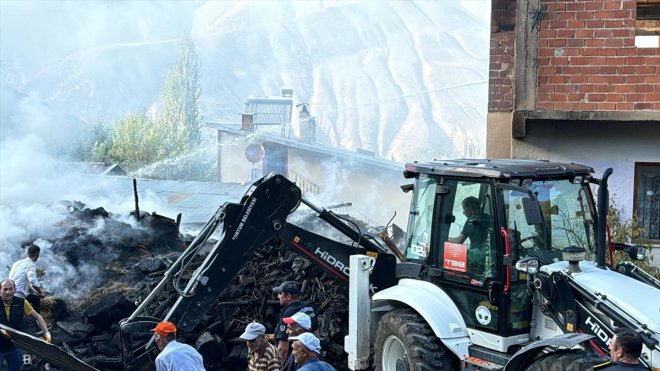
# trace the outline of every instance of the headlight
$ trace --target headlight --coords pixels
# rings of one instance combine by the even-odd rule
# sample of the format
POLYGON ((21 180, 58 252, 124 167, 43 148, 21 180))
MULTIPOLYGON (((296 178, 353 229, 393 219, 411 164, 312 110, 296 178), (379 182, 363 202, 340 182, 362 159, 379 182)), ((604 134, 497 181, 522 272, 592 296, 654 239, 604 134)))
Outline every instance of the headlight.
POLYGON ((516 262, 515 267, 518 271, 524 272, 528 274, 535 274, 538 272, 540 264, 538 259, 530 257, 519 260, 516 262))

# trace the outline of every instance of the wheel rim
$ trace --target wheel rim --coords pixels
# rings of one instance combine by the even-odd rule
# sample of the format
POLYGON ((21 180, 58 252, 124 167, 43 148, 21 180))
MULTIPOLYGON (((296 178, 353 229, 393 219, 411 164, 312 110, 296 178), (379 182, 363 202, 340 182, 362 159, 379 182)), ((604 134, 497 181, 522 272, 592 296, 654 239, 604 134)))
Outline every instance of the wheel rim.
POLYGON ((397 371, 397 361, 399 361, 399 370, 401 367, 401 365, 406 365, 408 356, 405 348, 402 342, 395 336, 389 336, 385 341, 383 345, 382 356, 381 362, 383 371, 397 371))

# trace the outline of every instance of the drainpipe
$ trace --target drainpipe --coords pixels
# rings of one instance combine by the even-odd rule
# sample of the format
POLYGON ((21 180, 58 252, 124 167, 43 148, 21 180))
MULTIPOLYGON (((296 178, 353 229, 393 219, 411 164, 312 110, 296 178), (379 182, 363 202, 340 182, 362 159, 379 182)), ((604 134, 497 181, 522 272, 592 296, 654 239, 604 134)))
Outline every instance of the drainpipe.
POLYGON ((613 172, 612 167, 605 170, 600 181, 598 192, 598 220, 597 243, 597 263, 599 268, 605 268, 606 238, 606 228, 608 209, 609 196, 608 187, 608 178, 613 172))

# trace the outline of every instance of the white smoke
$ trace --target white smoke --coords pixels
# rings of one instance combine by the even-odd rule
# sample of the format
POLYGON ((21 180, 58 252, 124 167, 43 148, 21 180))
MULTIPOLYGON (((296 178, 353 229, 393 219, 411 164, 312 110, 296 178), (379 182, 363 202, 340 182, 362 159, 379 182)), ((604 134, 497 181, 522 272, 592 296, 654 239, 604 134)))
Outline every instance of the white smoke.
MULTIPOLYGON (((53 253, 52 244, 65 235, 67 229, 60 224, 70 211, 59 201, 80 201, 92 208, 103 207, 126 223, 128 214, 134 207, 133 195, 130 179, 126 178, 124 187, 117 188, 115 182, 107 183, 102 177, 82 175, 74 172, 75 168, 70 166, 68 154, 74 145, 77 132, 83 123, 76 119, 60 113, 55 109, 39 100, 37 96, 20 94, 3 84, 0 137, 0 220, 0 272, 4 278, 8 276, 10 265, 26 256, 25 244, 36 243, 42 248, 42 254, 36 265, 45 272, 40 281, 48 293, 67 299, 73 299, 85 296, 104 276, 105 266, 118 256, 117 252, 107 251, 97 254, 96 258, 80 262, 75 266, 64 257, 53 253)), ((142 192, 140 196, 140 206, 142 210, 165 212, 164 201, 152 193, 142 192)), ((103 232, 100 226, 89 229, 91 234, 103 232)))

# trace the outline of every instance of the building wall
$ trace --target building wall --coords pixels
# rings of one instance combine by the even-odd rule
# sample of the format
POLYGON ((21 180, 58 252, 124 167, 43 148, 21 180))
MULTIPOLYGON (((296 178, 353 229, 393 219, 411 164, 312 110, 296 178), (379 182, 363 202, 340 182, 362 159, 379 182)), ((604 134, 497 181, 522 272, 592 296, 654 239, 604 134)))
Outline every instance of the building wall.
POLYGON ((581 162, 596 168, 599 175, 606 167, 613 167, 615 172, 610 183, 617 203, 624 208, 624 219, 632 216, 634 188, 634 170, 636 162, 660 162, 660 89, 660 48, 639 48, 635 46, 636 0, 527 0, 520 2, 513 0, 492 0, 491 49, 487 135, 487 157, 544 159, 581 162), (534 120, 526 114, 534 111, 534 120))
MULTIPOLYGON (((406 230, 410 199, 410 194, 403 193, 399 186, 412 181, 403 178, 403 164, 399 170, 363 164, 359 162, 294 148, 288 147, 287 167, 291 171, 295 171, 324 189, 320 197, 308 195, 311 201, 320 206, 327 206, 342 203, 353 203, 352 207, 339 210, 357 217, 370 219, 381 225, 385 225, 396 213, 394 222, 406 230)), ((225 182, 250 183, 253 165, 245 158, 245 148, 254 141, 249 137, 241 136, 222 131, 218 144, 218 164, 221 169, 218 181, 225 182)), ((254 168, 262 170, 263 161, 255 164, 254 168)))
POLYGON ((217 164, 218 173, 217 180, 219 182, 248 183, 251 179, 251 170, 256 167, 261 168, 261 161, 254 165, 248 161, 245 155, 246 147, 253 142, 247 137, 234 135, 230 133, 218 131, 217 164))
POLYGON ((660 162, 660 126, 654 123, 637 123, 627 124, 628 130, 621 130, 621 124, 616 122, 572 121, 561 121, 547 122, 532 121, 527 124, 528 134, 524 140, 518 140, 513 153, 513 158, 544 159, 581 163, 594 167, 597 177, 601 175, 606 168, 612 167, 614 172, 609 181, 610 194, 623 209, 623 220, 632 218, 635 162, 660 162))
POLYGON ((639 48, 635 46, 636 0, 529 0, 538 3, 538 14, 531 14, 530 19, 516 20, 517 0, 492 0, 492 15, 489 76, 489 112, 512 112, 515 107, 515 79, 531 77, 537 79, 537 89, 533 109, 568 111, 623 111, 660 110, 660 48, 639 48), (528 76, 516 76, 515 57, 516 25, 519 29, 524 22, 531 22, 530 28, 538 31, 535 74, 528 76))
POLYGON ((513 112, 514 58, 514 49, 516 14, 517 1, 503 1, 493 0, 491 16, 492 20, 491 27, 490 53, 489 72, 489 93, 488 112, 513 112))
POLYGON ((639 48, 635 46, 636 0, 595 0, 589 1, 541 0, 538 42, 538 82, 537 109, 558 110, 605 111, 660 110, 660 48, 639 48))

